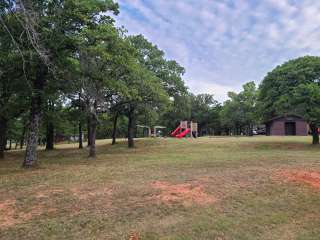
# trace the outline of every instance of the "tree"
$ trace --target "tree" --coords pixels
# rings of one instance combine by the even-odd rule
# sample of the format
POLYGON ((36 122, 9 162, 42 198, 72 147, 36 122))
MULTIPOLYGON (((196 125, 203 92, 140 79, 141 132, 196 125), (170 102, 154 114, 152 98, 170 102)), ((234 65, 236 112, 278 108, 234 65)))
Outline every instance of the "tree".
POLYGON ((209 134, 210 130, 210 126, 212 128, 216 128, 216 129, 220 126, 214 126, 213 121, 217 119, 213 116, 213 109, 217 109, 220 105, 215 99, 214 101, 214 96, 209 94, 204 94, 194 95, 190 94, 191 102, 191 119, 194 121, 198 122, 198 130, 201 135, 204 134, 209 134))
POLYGON ((257 102, 258 92, 256 86, 254 82, 250 82, 243 85, 243 89, 240 93, 228 92, 229 99, 224 104, 221 113, 221 121, 224 127, 229 134, 232 130, 234 134, 239 135, 243 133, 247 135, 253 135, 253 125, 258 122, 257 115, 257 102))
POLYGON ((170 129, 175 129, 180 122, 180 121, 190 119, 191 117, 191 99, 189 93, 181 93, 181 94, 174 95, 176 96, 170 98, 169 104, 166 111, 162 114, 161 119, 161 124, 165 126, 170 129))
POLYGON ((222 127, 223 127, 226 134, 229 135, 233 133, 233 134, 237 135, 241 134, 241 118, 239 108, 239 104, 237 100, 237 94, 232 92, 228 93, 229 100, 225 101, 223 105, 222 109, 220 113, 221 123, 222 121, 222 127))
POLYGON ((18 38, 22 28, 16 18, 10 13, 3 13, 1 10, 2 5, 0 5, 0 17, 1 21, 0 28, 0 159, 4 157, 4 152, 7 141, 8 125, 15 126, 9 123, 16 118, 22 113, 25 112, 26 106, 26 99, 28 99, 29 87, 25 80, 25 75, 24 62, 19 51, 16 47, 16 43, 12 41, 12 37, 18 38), (10 30, 11 35, 7 34, 10 30))
POLYGON ((93 27, 87 28, 83 33, 79 47, 79 53, 80 69, 82 74, 81 78, 82 82, 81 91, 81 95, 84 99, 83 102, 86 103, 86 108, 88 116, 88 140, 90 149, 89 156, 94 158, 96 155, 95 145, 98 116, 99 111, 104 112, 109 108, 112 97, 111 92, 116 91, 120 84, 116 83, 118 79, 113 78, 115 70, 117 72, 118 54, 121 55, 122 45, 122 39, 120 38, 118 30, 111 24, 106 23, 93 27))
POLYGON ((137 116, 143 112, 144 112, 146 108, 151 109, 156 109, 160 111, 167 103, 169 98, 166 92, 158 78, 151 72, 147 70, 139 64, 133 64, 132 67, 132 71, 126 80, 129 80, 128 85, 130 88, 126 95, 124 99, 125 105, 125 112, 128 119, 128 147, 133 149, 134 145, 134 131, 136 123, 137 116))
POLYGON ((150 42, 141 35, 137 35, 135 36, 129 36, 130 43, 134 46, 138 53, 138 57, 139 63, 156 76, 163 89, 165 90, 170 99, 170 100, 166 106, 166 110, 162 110, 159 114, 159 120, 161 124, 165 125, 169 128, 174 128, 177 122, 183 119, 190 117, 190 109, 188 92, 182 77, 185 73, 185 69, 179 65, 175 60, 166 60, 164 52, 150 42))
POLYGON ((27 145, 24 166, 29 167, 33 166, 36 162, 37 157, 36 153, 43 102, 45 90, 53 84, 58 84, 61 76, 57 77, 62 69, 68 64, 69 58, 75 54, 77 40, 77 36, 88 26, 92 26, 105 22, 113 22, 107 12, 118 13, 118 5, 110 0, 100 1, 96 0, 88 1, 77 1, 73 0, 65 1, 20 1, 10 4, 1 5, 1 13, 9 13, 13 12, 21 21, 22 29, 19 34, 19 38, 15 37, 8 28, 6 24, 2 24, 7 32, 16 48, 23 57, 28 56, 28 60, 30 69, 27 79, 31 89, 29 131, 27 139, 27 145), (17 41, 18 38, 23 44, 17 41))
POLYGON ((306 118, 309 123, 310 128, 313 138, 313 144, 319 144, 319 135, 320 111, 320 106, 319 108, 320 100, 320 90, 319 83, 307 83, 305 84, 300 84, 294 91, 293 96, 294 98, 293 103, 297 105, 297 112, 302 115, 306 118))
POLYGON ((89 157, 96 157, 95 141, 101 117, 104 123, 113 121, 113 138, 115 142, 118 118, 120 121, 121 135, 124 135, 123 125, 127 123, 128 146, 133 148, 136 122, 141 121, 152 125, 160 121, 165 122, 166 114, 171 111, 190 116, 190 105, 182 108, 178 102, 190 101, 187 89, 182 79, 185 70, 176 61, 166 60, 163 52, 142 36, 126 36, 124 30, 116 28, 110 13, 118 14, 118 5, 112 0, 76 0, 58 1, 54 0, 36 1, 17 0, 13 1, 0 1, 0 144, 0 158, 2 157, 8 137, 16 142, 20 137, 21 147, 26 141, 26 150, 23 166, 27 168, 37 164, 37 145, 46 142, 46 149, 53 150, 56 134, 67 135, 79 133, 79 148, 82 147, 83 119, 88 117, 88 140, 90 146, 89 157))
POLYGON ((277 67, 265 77, 260 87, 260 93, 259 100, 264 119, 265 120, 281 114, 289 114, 287 113, 297 114, 303 117, 309 123, 313 138, 313 144, 319 144, 319 136, 318 129, 320 121, 320 94, 320 57, 306 56, 292 60, 291 60, 277 67))
POLYGON ((243 120, 242 120, 247 129, 246 130, 247 135, 252 136, 253 134, 253 125, 257 123, 258 122, 257 111, 257 101, 258 93, 257 88, 254 82, 250 82, 243 85, 243 91, 239 93, 238 98, 239 96, 239 100, 243 116, 243 120))

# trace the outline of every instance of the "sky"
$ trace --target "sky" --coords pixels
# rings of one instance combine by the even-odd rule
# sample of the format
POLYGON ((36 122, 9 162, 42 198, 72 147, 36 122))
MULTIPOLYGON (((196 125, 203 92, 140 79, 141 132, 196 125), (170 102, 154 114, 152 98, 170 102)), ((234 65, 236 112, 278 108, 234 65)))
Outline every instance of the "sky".
POLYGON ((216 99, 223 103, 227 98, 227 92, 232 91, 239 92, 243 84, 250 81, 254 81, 258 84, 263 80, 264 76, 276 66, 290 59, 306 55, 320 55, 320 0, 314 0, 118 0, 120 7, 120 14, 117 18, 117 24, 126 28, 129 34, 142 34, 166 53, 166 58, 175 60, 187 70, 184 79, 190 91, 196 94, 205 93, 214 94, 216 99))

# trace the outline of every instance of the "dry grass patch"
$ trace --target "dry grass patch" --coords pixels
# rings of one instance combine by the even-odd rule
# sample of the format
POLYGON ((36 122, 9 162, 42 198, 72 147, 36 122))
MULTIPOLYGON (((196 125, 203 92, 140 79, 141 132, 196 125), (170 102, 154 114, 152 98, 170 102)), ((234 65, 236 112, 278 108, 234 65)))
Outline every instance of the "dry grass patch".
POLYGON ((205 187, 201 184, 174 184, 167 182, 157 181, 152 184, 152 187, 155 189, 160 190, 160 193, 152 197, 152 199, 159 201, 163 203, 168 204, 180 203, 186 206, 190 206, 194 204, 202 206, 210 205, 218 200, 215 197, 205 192, 205 187))
POLYGON ((206 239, 246 240, 251 239, 267 240, 272 239, 286 240, 293 239, 317 239, 320 234, 320 222, 318 215, 320 208, 320 193, 317 185, 320 178, 319 148, 310 146, 310 138, 243 137, 239 138, 221 137, 223 138, 201 138, 196 140, 182 139, 145 139, 137 141, 136 149, 127 149, 124 141, 112 147, 109 141, 97 141, 98 156, 96 160, 87 160, 87 149, 77 150, 75 145, 60 145, 52 152, 39 151, 40 165, 38 169, 30 171, 21 170, 22 152, 8 152, 6 161, 0 162, 0 239, 8 240, 21 239, 72 239, 81 240, 92 239, 125 240, 206 239), (312 186, 317 189, 298 187, 286 182, 296 182, 312 186))
POLYGON ((320 172, 318 171, 297 170, 296 170, 281 170, 275 175, 275 179, 277 180, 290 182, 301 183, 306 184, 320 190, 320 172))
POLYGON ((129 240, 140 240, 141 238, 140 239, 140 234, 138 233, 130 233, 129 238, 129 240))
POLYGON ((30 221, 34 218, 41 215, 46 214, 51 214, 57 211, 56 210, 55 208, 47 208, 42 204, 35 205, 33 206, 28 210, 20 209, 17 207, 16 200, 10 199, 12 200, 7 200, 3 202, 0 202, 0 230, 8 228, 12 226, 30 221))
MULTIPOLYGON (((105 199, 109 199, 112 197, 113 191, 111 187, 102 187, 84 186, 80 186, 82 187, 76 186, 78 187, 73 187, 71 188, 71 192, 80 200, 91 201, 95 199, 101 199, 101 198, 105 199)), ((110 202, 109 202, 110 204, 112 203, 110 202)))

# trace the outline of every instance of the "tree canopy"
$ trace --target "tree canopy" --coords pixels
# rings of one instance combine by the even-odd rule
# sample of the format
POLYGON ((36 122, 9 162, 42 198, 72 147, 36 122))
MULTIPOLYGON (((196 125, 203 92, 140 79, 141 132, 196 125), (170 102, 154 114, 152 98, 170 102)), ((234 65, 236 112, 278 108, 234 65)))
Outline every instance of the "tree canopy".
POLYGON ((291 60, 277 67, 266 76, 261 85, 259 99, 264 120, 282 114, 296 114, 301 116, 309 122, 313 135, 313 143, 319 143, 318 128, 320 121, 320 57, 307 56, 292 60, 291 60))
POLYGON ((37 147, 42 144, 46 144, 46 150, 54 150, 56 142, 75 140, 79 141, 79 148, 83 148, 83 141, 87 139, 88 156, 93 159, 96 155, 95 138, 112 137, 115 145, 117 137, 128 138, 128 147, 133 148, 137 125, 166 126, 168 134, 183 120, 198 122, 200 136, 212 134, 220 135, 243 134, 252 135, 254 127, 268 118, 285 113, 295 113, 304 117, 309 123, 314 135, 314 143, 319 142, 317 129, 320 122, 320 96, 319 92, 320 72, 320 58, 309 56, 290 61, 278 67, 267 75, 258 90, 254 82, 246 83, 240 93, 229 92, 229 99, 222 104, 215 100, 212 94, 195 94, 190 92, 184 81, 185 68, 173 59, 167 59, 164 51, 141 35, 129 35, 125 29, 116 27, 114 16, 120 13, 119 5, 113 0, 71 0, 61 1, 53 0, 38 1, 12 0, 0 0, 0 158, 4 158, 8 140, 10 149, 14 140, 15 146, 26 147, 23 167, 32 167, 37 164, 37 147))
MULTIPOLYGON (((31 167, 37 163, 37 145, 41 144, 43 131, 47 150, 52 150, 59 133, 67 132, 59 128, 61 119, 70 122, 70 126, 79 123, 79 139, 83 139, 83 129, 82 125, 86 122, 88 145, 90 146, 89 157, 95 157, 96 153, 95 146, 96 132, 100 123, 106 119, 105 115, 123 115, 127 117, 128 130, 127 134, 129 147, 133 147, 134 132, 137 119, 142 115, 153 112, 154 116, 160 120, 170 103, 170 97, 174 97, 187 92, 182 76, 185 70, 175 60, 167 60, 164 53, 141 35, 135 36, 126 35, 124 29, 115 28, 113 16, 119 13, 119 5, 111 0, 69 1, 21 1, 1 1, 0 8, 1 18, 0 33, 0 76, 1 80, 0 109, 1 134, 0 145, 0 157, 3 157, 8 136, 18 138, 10 128, 23 124, 25 133, 21 137, 20 146, 26 141, 26 153, 24 161, 24 167, 31 167)), ((78 147, 83 147, 81 142, 78 147)))

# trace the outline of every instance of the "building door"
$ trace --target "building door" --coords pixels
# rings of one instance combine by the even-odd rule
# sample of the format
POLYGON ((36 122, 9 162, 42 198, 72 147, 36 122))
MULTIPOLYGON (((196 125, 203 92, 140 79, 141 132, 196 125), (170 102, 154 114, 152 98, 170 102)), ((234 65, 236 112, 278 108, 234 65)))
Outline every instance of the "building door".
POLYGON ((285 125, 285 135, 290 136, 295 136, 296 134, 296 123, 294 122, 286 122, 285 125))

